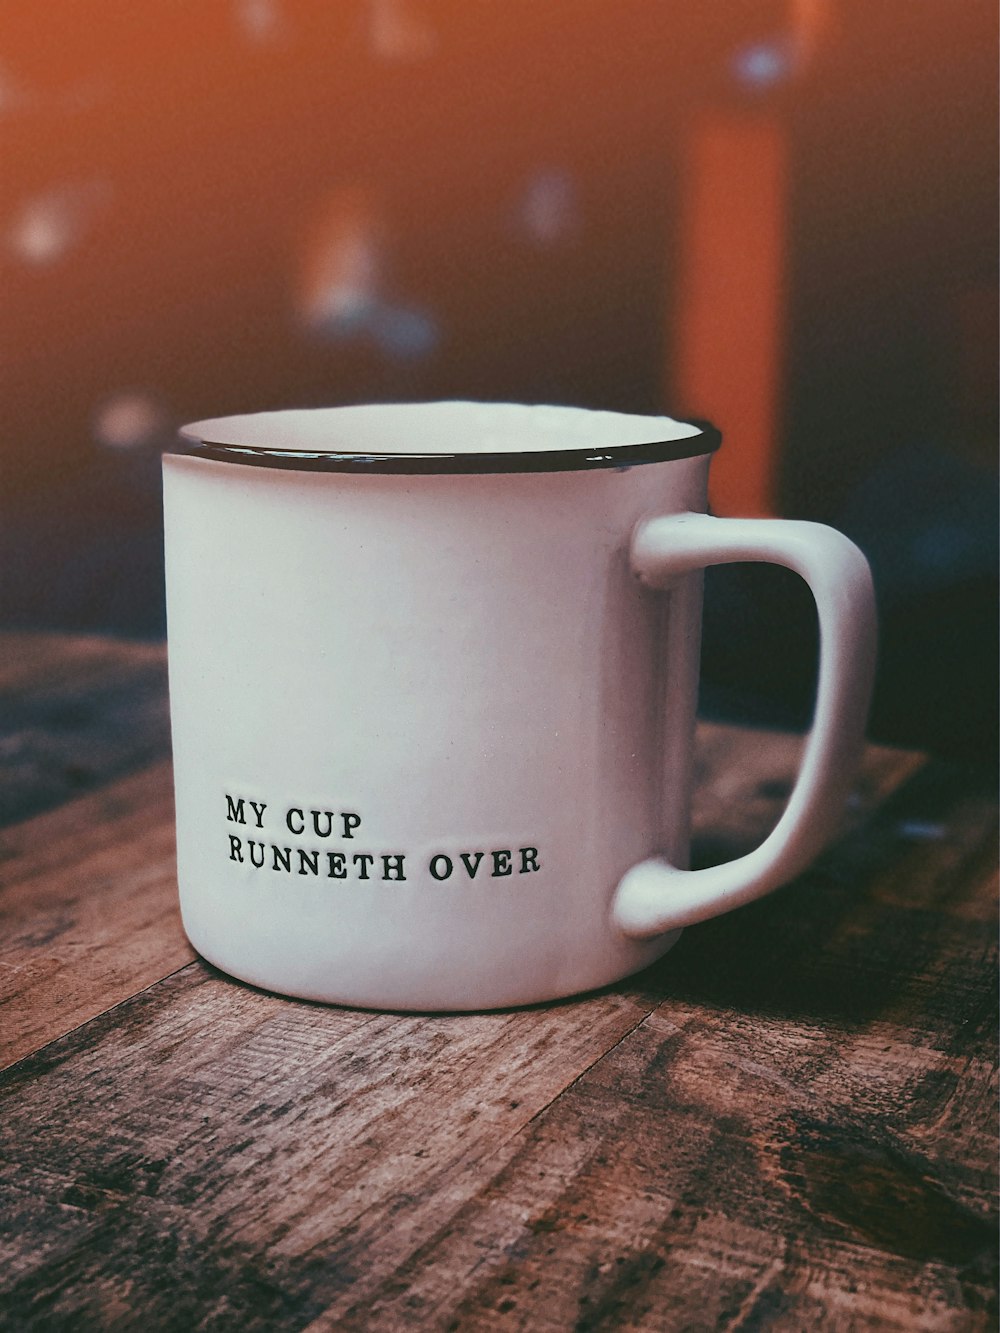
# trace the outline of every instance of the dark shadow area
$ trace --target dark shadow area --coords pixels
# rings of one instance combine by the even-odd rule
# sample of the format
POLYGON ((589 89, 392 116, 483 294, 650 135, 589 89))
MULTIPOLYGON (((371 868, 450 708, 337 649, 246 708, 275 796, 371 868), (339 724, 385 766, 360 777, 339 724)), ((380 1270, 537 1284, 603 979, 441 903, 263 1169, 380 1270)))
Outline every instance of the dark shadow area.
MULTIPOLYGON (((962 976, 978 967, 978 950, 969 956, 962 916, 941 911, 956 886, 974 882, 973 866, 988 876, 995 864, 996 781, 990 772, 958 763, 939 761, 926 766, 859 826, 821 856, 812 868, 792 884, 758 902, 688 929, 668 955, 634 980, 668 1004, 672 999, 720 1009, 850 1029, 864 1028, 900 1002, 899 977, 907 977, 931 1028, 947 1022, 950 1006, 969 1000, 962 976)), ((693 866, 717 864, 750 851, 751 847, 710 842, 693 848, 693 866)), ((963 1014, 963 1022, 993 1022, 993 997, 981 1015, 963 1014)))

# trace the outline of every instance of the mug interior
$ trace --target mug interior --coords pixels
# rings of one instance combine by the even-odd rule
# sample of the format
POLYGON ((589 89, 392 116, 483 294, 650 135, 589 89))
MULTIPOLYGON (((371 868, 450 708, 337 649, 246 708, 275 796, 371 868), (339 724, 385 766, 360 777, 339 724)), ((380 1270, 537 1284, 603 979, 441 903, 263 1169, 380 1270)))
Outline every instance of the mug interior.
POLYGON ((226 449, 345 459, 394 458, 449 459, 564 454, 602 455, 602 451, 662 446, 674 458, 710 452, 718 444, 718 433, 704 423, 680 420, 665 416, 647 416, 560 406, 452 401, 409 404, 388 404, 285 410, 200 421, 183 427, 179 434, 192 444, 226 449))

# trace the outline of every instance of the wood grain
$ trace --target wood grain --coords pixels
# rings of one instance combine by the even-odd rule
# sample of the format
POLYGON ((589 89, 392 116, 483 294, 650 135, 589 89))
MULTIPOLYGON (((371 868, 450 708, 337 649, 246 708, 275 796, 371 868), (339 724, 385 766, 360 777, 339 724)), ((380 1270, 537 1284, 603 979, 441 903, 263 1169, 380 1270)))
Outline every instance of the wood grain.
MULTIPOLYGON (((570 1002, 495 1015, 431 1016, 358 1013, 279 998, 229 980, 191 956, 179 933, 174 902, 169 771, 162 763, 104 785, 0 834, 5 940, 0 981, 10 989, 0 1026, 27 1053, 0 1075, 0 1323, 13 1329, 460 1330, 887 1329, 976 1330, 996 1327, 996 794, 975 774, 899 751, 869 749, 842 838, 795 884, 766 900, 688 931, 662 963, 620 986, 570 1002)), ((774 825, 786 800, 802 741, 770 732, 700 727, 694 858, 699 865, 746 851, 774 825)), ((58 698, 60 657, 39 651, 34 670, 58 698)), ((131 690, 126 653, 94 669, 119 674, 111 692, 131 690)))
POLYGON ((0 647, 0 826, 55 806, 169 754, 169 724, 166 688, 166 656, 163 644, 128 643, 94 636, 65 636, 34 634, 3 634, 0 647))
POLYGON ((182 932, 178 910, 170 764, 163 763, 0 833, 0 1068, 185 965, 194 955, 182 932))
POLYGON ((628 994, 602 995, 575 1005, 496 1015, 434 1018, 376 1015, 290 1002, 229 982, 197 963, 7 1072, 0 1153, 8 1171, 4 1186, 14 1227, 7 1301, 13 1319, 82 1317, 105 1328, 114 1320, 116 1290, 132 1292, 123 1314, 141 1308, 154 1326, 227 1317, 233 1327, 270 1327, 277 1318, 310 1319, 344 1286, 392 1272, 444 1208, 460 1206, 476 1194, 487 1162, 569 1084, 643 1018, 650 1005, 628 994), (45 1249, 24 1266, 25 1235, 38 1231, 45 1249), (94 1281, 94 1225, 105 1234, 98 1247, 103 1278, 94 1281), (53 1206, 62 1238, 49 1246, 53 1206), (149 1244, 156 1232, 170 1239, 164 1248, 149 1244), (82 1121, 100 1126, 100 1134, 81 1133, 82 1121))

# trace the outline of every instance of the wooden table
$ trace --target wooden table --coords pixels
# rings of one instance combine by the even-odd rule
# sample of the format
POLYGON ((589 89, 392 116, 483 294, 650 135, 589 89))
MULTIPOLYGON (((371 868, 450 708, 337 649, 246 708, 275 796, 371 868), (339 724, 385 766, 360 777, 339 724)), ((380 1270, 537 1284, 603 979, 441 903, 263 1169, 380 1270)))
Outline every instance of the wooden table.
MULTIPOLYGON (((842 839, 800 881, 765 901, 689 931, 661 964, 615 988, 562 1004, 477 1016, 406 1016, 342 1010, 274 997, 228 979, 192 954, 176 914, 163 648, 102 640, 0 636, 0 878, 0 1047, 0 1324, 9 1329, 789 1329, 991 1329, 996 1325, 996 1030, 995 795, 982 776, 899 751, 869 748, 842 839)), ((698 858, 702 863, 746 851, 778 817, 800 745, 789 736, 705 724, 699 737, 698 858)))

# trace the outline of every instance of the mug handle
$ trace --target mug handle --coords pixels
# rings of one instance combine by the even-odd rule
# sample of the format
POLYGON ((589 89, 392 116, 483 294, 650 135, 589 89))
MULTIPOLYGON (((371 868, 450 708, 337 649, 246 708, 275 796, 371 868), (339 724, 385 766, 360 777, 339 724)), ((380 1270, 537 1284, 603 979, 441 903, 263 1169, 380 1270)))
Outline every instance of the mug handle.
POLYGON ((762 561, 784 565, 804 577, 815 598, 820 629, 820 656, 814 718, 795 786, 780 822, 757 849, 733 861, 704 869, 682 870, 658 856, 643 861, 625 874, 616 890, 611 913, 616 926, 627 936, 646 938, 707 919, 761 897, 799 873, 821 849, 835 828, 861 753, 874 676, 876 620, 873 586, 866 558, 847 537, 825 525, 798 520, 719 518, 697 512, 641 520, 633 533, 630 551, 632 569, 644 584, 655 589, 668 589, 673 578, 719 563, 762 561))

